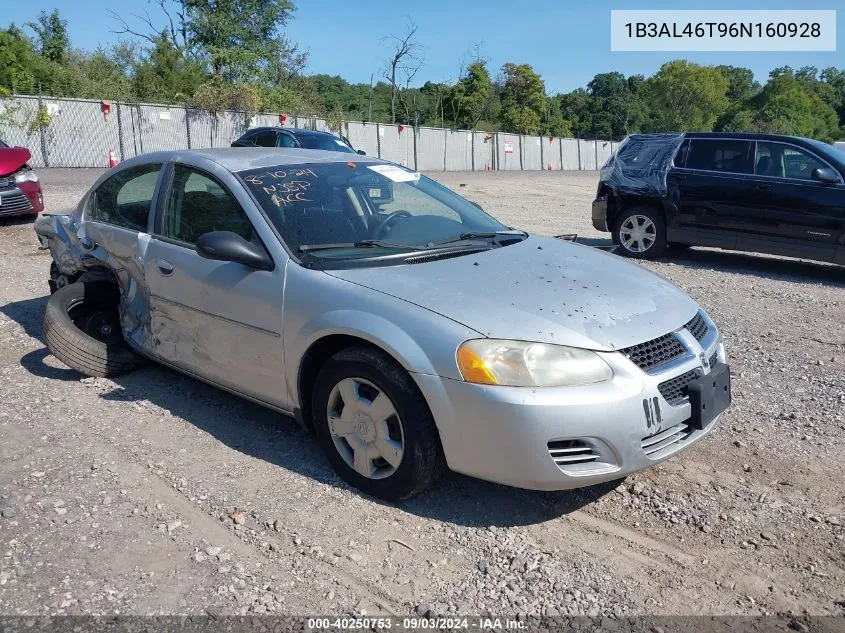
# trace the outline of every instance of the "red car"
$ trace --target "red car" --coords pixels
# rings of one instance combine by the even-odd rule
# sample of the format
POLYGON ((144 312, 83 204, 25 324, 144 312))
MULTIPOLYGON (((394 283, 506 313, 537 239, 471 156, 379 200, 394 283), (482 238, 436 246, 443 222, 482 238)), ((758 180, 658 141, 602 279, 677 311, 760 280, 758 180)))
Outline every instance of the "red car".
POLYGON ((0 217, 30 215, 37 215, 44 210, 42 190, 36 172, 31 169, 27 163, 31 157, 31 153, 26 148, 18 147, 10 147, 0 140, 0 217))

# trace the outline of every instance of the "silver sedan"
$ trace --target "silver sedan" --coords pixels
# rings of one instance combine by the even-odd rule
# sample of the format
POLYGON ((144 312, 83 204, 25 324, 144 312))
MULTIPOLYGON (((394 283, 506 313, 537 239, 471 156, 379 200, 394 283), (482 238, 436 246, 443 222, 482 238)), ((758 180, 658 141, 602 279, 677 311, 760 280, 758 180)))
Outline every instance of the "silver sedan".
POLYGON ((70 213, 40 219, 35 230, 53 258, 44 336, 54 354, 70 366, 90 375, 113 375, 130 369, 141 355, 292 416, 313 431, 340 477, 368 493, 394 501, 426 489, 445 468, 524 489, 568 489, 616 479, 664 460, 707 436, 730 401, 730 378, 720 334, 708 316, 678 287, 632 263, 588 246, 528 234, 501 224, 474 204, 416 172, 373 158, 331 152, 247 148, 155 153, 128 160, 103 175, 70 213))

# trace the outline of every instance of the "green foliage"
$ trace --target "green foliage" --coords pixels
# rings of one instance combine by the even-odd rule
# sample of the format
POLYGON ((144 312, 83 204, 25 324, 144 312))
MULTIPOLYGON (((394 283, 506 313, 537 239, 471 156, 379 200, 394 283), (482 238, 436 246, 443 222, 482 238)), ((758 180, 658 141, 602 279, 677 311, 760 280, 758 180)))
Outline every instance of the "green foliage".
POLYGON ((281 29, 290 19, 295 6, 288 0, 217 0, 213 2, 206 0, 184 0, 186 30, 190 33, 190 44, 196 54, 208 60, 214 75, 232 82, 255 80, 262 70, 279 60, 279 55, 289 48, 281 33, 281 29))
POLYGON ((448 105, 445 109, 451 113, 451 127, 458 129, 474 129, 485 115, 489 115, 491 105, 495 95, 492 81, 485 62, 479 60, 470 64, 467 68, 465 76, 452 87, 446 87, 446 101, 448 105))
POLYGON ((505 79, 501 97, 502 107, 502 120, 506 129, 523 134, 540 134, 543 129, 543 120, 546 110, 546 100, 545 89, 542 79, 535 73, 530 65, 526 64, 517 65, 512 63, 506 63, 502 69, 505 79))
POLYGON ((710 131, 719 117, 726 111, 730 104, 727 94, 730 84, 722 71, 715 67, 706 67, 680 60, 663 64, 657 74, 647 80, 644 89, 646 99, 653 111, 649 121, 643 126, 650 131, 667 130, 690 131, 710 131))
POLYGON ((70 43, 67 31, 67 21, 61 18, 56 8, 50 14, 42 10, 36 22, 31 22, 26 25, 36 33, 41 56, 48 60, 60 64, 64 62, 70 43))
POLYGON ((816 89, 806 76, 786 70, 781 72, 775 70, 756 101, 757 111, 757 119, 762 129, 777 133, 810 137, 830 142, 838 136, 839 121, 836 110, 821 98, 818 87, 816 89))
POLYGON ((33 134, 41 130, 46 130, 52 122, 52 118, 49 111, 45 105, 39 105, 32 118, 28 123, 28 133, 33 134))

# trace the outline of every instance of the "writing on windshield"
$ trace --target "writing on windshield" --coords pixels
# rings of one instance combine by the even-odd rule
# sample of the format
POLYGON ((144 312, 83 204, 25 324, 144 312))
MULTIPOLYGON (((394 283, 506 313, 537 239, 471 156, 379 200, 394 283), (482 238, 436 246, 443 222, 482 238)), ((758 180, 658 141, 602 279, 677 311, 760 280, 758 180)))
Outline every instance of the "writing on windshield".
POLYGON ((283 207, 289 204, 301 202, 314 202, 313 198, 309 198, 309 191, 314 181, 319 178, 313 170, 306 168, 299 168, 295 169, 267 171, 263 173, 254 173, 245 177, 244 181, 253 188, 260 189, 268 196, 273 204, 278 207, 283 207))

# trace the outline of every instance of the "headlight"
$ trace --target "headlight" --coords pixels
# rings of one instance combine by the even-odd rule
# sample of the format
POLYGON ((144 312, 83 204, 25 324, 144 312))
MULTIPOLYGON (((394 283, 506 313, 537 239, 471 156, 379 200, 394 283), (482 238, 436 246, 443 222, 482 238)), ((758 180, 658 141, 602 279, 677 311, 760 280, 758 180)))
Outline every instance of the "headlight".
POLYGON ((611 368, 594 352, 577 348, 512 340, 477 339, 464 342, 457 350, 457 363, 464 381, 473 383, 508 386, 540 387, 584 385, 610 380, 613 375, 611 368))
POLYGON ((14 175, 14 179, 16 183, 29 182, 38 182, 38 177, 35 171, 29 170, 19 172, 14 175))

